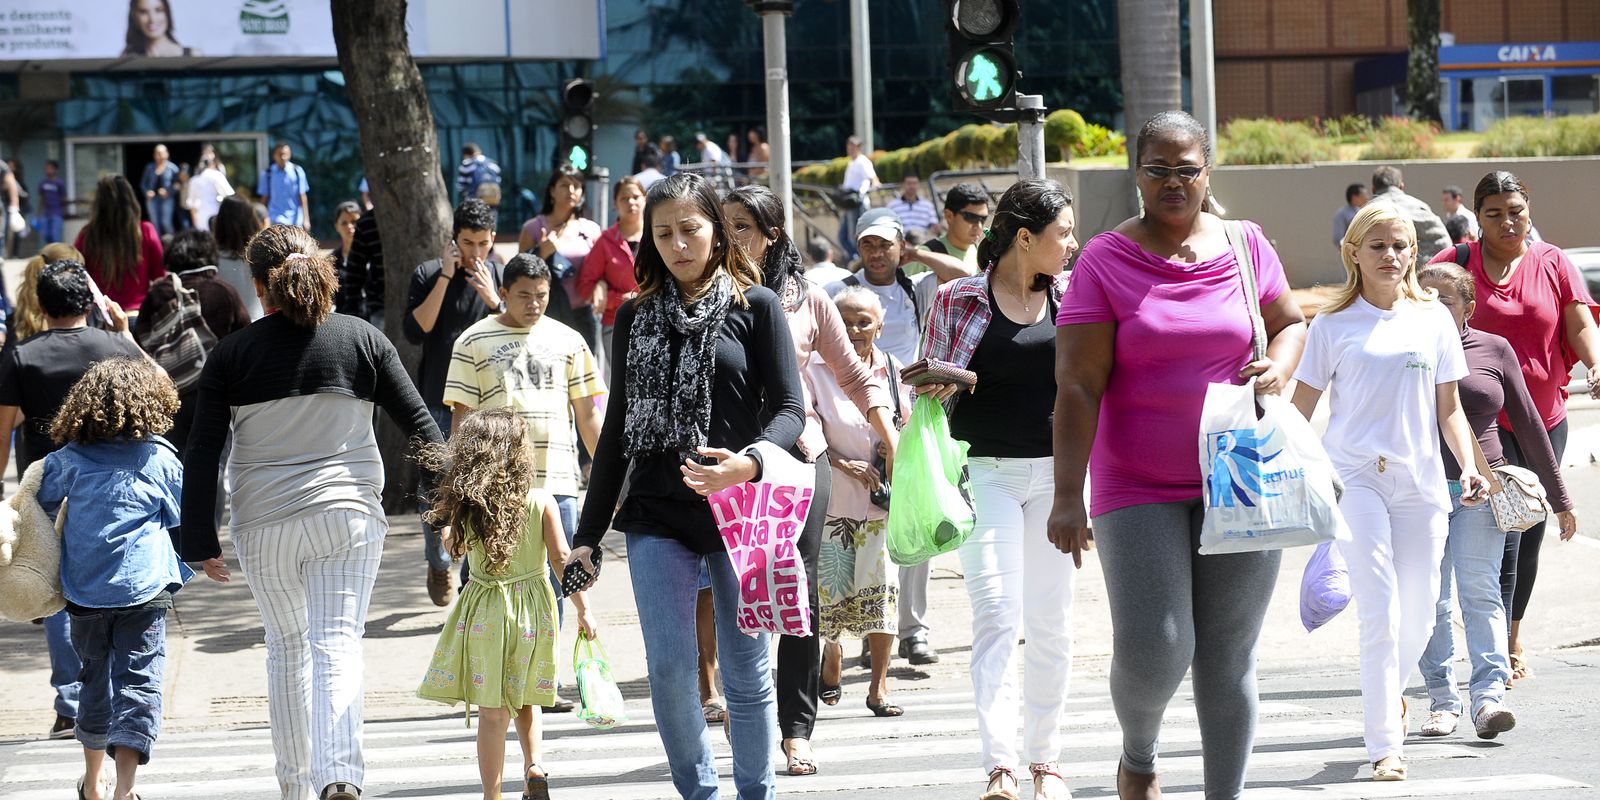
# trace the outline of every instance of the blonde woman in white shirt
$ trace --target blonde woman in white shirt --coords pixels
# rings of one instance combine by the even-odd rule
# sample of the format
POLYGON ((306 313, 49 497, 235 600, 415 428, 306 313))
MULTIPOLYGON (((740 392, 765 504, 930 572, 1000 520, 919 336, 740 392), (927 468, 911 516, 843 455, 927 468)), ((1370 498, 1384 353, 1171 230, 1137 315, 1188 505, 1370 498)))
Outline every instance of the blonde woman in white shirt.
POLYGON ((1360 660, 1366 746, 1376 781, 1405 780, 1403 749, 1406 723, 1402 692, 1432 630, 1451 501, 1439 452, 1440 434, 1462 468, 1459 478, 1464 504, 1481 504, 1488 487, 1473 465, 1473 438, 1458 396, 1457 382, 1468 374, 1459 336, 1450 313, 1417 283, 1416 233, 1410 220, 1390 206, 1369 205, 1354 218, 1340 246, 1348 281, 1334 300, 1312 323, 1296 377, 1295 406, 1309 419, 1324 391, 1329 393, 1331 415, 1324 443, 1345 487, 1341 505, 1353 538, 1340 546, 1350 568, 1351 587, 1359 620, 1360 660))

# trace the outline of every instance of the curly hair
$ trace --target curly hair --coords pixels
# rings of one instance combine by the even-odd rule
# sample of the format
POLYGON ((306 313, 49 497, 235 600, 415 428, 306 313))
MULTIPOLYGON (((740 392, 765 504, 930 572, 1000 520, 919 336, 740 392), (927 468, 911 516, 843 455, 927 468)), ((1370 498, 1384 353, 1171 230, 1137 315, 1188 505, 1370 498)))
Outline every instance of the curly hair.
POLYGON ((309 328, 322 324, 333 312, 333 296, 338 284, 332 261, 323 254, 317 241, 301 227, 286 225, 272 225, 253 236, 245 253, 252 277, 266 287, 266 304, 277 310, 298 327, 309 328))
POLYGON ((481 542, 487 558, 486 570, 491 573, 503 573, 519 547, 528 513, 528 495, 532 487, 535 470, 534 455, 527 441, 527 425, 518 413, 508 409, 492 409, 470 413, 446 443, 422 446, 418 457, 422 467, 438 476, 428 498, 431 508, 424 516, 433 526, 449 526, 455 531, 449 546, 452 558, 463 558, 472 542, 481 542))
POLYGON ((51 438, 60 446, 72 443, 89 444, 117 440, 143 440, 169 431, 180 405, 176 389, 170 379, 147 360, 121 356, 105 359, 95 364, 73 385, 51 423, 51 438))

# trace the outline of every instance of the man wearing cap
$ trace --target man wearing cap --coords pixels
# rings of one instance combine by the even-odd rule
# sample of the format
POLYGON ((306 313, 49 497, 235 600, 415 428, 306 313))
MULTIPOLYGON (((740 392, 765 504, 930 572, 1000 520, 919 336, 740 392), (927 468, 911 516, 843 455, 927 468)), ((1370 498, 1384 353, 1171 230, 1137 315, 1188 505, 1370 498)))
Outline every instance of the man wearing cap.
MULTIPOLYGON (((925 323, 940 282, 972 274, 952 259, 940 259, 937 263, 925 262, 932 271, 908 276, 902 265, 926 251, 905 247, 903 225, 891 209, 880 208, 867 211, 858 219, 856 241, 863 265, 858 273, 825 287, 830 297, 846 286, 863 286, 877 294, 884 308, 884 323, 877 345, 907 366, 917 359, 925 323)), ((927 607, 928 563, 900 569, 900 600, 899 615, 900 655, 915 665, 934 664, 939 658, 928 642, 927 607)))

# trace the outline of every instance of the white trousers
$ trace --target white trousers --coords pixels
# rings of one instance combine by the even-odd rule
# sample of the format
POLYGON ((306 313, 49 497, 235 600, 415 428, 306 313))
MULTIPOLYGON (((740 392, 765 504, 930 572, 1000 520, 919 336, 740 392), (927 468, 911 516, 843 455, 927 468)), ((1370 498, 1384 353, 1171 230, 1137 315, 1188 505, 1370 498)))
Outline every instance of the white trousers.
POLYGON ((284 800, 311 800, 329 783, 347 782, 362 786, 363 653, 361 641, 387 529, 386 520, 353 510, 308 514, 286 524, 233 533, 233 540, 240 565, 263 619, 267 652, 269 718, 278 778, 284 800))
POLYGON ((1053 459, 971 458, 969 463, 977 527, 958 551, 973 612, 971 668, 984 769, 1021 766, 1015 741, 1019 724, 1019 702, 1016 672, 1020 637, 1026 637, 1020 707, 1023 730, 1023 757, 1029 764, 1056 761, 1063 744, 1060 721, 1065 708, 1071 667, 1071 614, 1076 574, 1071 557, 1058 551, 1047 538, 1047 522, 1054 496, 1053 459))
POLYGON ((1352 541, 1340 545, 1349 567, 1351 589, 1359 622, 1360 678, 1364 716, 1364 737, 1370 762, 1403 755, 1404 721, 1401 710, 1402 693, 1431 635, 1440 583, 1440 566, 1448 533, 1448 512, 1435 506, 1419 489, 1406 469, 1395 466, 1380 473, 1373 464, 1359 473, 1342 475, 1346 488, 1340 507, 1352 532, 1352 541))

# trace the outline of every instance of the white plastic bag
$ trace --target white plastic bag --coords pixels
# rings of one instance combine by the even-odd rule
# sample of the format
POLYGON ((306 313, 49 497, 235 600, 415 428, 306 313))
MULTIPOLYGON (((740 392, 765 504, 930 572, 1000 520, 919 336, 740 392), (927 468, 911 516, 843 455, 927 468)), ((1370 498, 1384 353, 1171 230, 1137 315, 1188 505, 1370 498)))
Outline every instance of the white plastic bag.
POLYGON ((1208 388, 1201 419, 1199 449, 1205 505, 1200 554, 1215 554, 1269 550, 1350 538, 1336 501, 1333 466, 1310 423, 1287 401, 1276 395, 1256 395, 1254 379, 1242 385, 1212 383, 1208 388))

